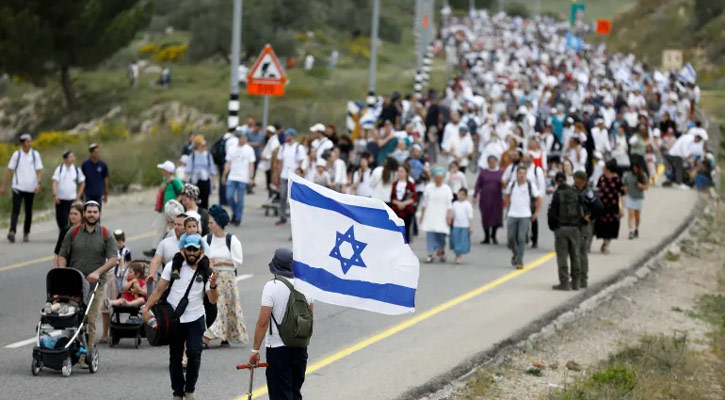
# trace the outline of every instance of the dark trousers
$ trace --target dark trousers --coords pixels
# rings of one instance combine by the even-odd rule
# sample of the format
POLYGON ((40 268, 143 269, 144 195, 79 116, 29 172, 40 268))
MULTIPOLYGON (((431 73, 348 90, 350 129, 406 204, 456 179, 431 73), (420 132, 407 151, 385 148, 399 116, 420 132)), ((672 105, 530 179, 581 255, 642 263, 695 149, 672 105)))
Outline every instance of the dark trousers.
POLYGON ((183 397, 185 393, 194 393, 199 373, 201 360, 203 338, 203 334, 206 329, 204 315, 194 322, 186 323, 180 323, 177 330, 173 332, 170 339, 169 350, 170 357, 169 366, 171 385, 173 392, 173 396, 183 397), (185 375, 182 367, 182 363, 184 348, 184 343, 186 343, 187 366, 185 375))
POLYGON ((197 186, 199 189, 199 198, 200 200, 199 207, 208 210, 209 208, 209 198, 211 191, 211 177, 210 179, 197 181, 197 186))
POLYGON ((561 226, 554 231, 555 237, 555 249, 557 258, 559 282, 564 284, 569 283, 569 279, 578 284, 580 277, 580 231, 579 227, 573 226, 561 226), (569 271, 568 261, 571 261, 571 274, 569 271))
POLYGON ((267 348, 266 353, 267 361, 269 365, 266 370, 267 386, 270 400, 301 400, 302 396, 300 391, 305 379, 305 374, 308 356, 306 348, 293 348, 284 346, 275 348, 267 348))
POLYGON ((269 170, 265 171, 265 175, 266 181, 265 179, 266 185, 266 189, 268 193, 268 198, 271 198, 272 196, 271 184, 272 180, 272 172, 271 167, 269 170))
POLYGON ((31 192, 26 192, 13 190, 12 201, 12 208, 10 228, 10 232, 15 233, 20 212, 21 203, 23 203, 25 212, 24 229, 23 233, 26 234, 30 233, 32 221, 32 210, 35 193, 31 192))
POLYGON ((665 155, 664 160, 668 168, 670 168, 672 174, 674 178, 675 184, 682 184, 684 171, 683 158, 678 156, 665 155))
POLYGON ((413 222, 415 218, 414 214, 407 214, 409 215, 402 216, 401 219, 403 219, 405 225, 406 235, 406 236, 408 243, 412 243, 412 234, 413 222))
POLYGON ((532 222, 531 229, 531 239, 532 245, 536 246, 538 242, 539 230, 538 218, 532 222))
POLYGON ((61 200, 55 204, 56 221, 59 229, 63 229, 68 225, 69 221, 69 214, 71 207, 75 200, 61 200))
MULTIPOLYGON (((226 195, 226 189, 225 185, 222 184, 222 176, 221 172, 218 176, 219 200, 219 204, 222 205, 228 205, 226 195)), ((223 171, 223 166, 218 166, 218 171, 223 171)))

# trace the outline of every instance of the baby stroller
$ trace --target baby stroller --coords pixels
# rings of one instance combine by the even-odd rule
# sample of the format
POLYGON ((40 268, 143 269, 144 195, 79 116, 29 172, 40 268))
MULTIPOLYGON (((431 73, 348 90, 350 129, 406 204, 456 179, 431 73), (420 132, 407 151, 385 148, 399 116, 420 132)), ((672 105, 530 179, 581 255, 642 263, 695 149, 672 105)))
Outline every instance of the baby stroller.
MULTIPOLYGON (((118 344, 121 338, 133 338, 135 348, 139 348, 143 337, 145 337, 145 331, 143 328, 143 320, 141 315, 142 307, 126 305, 113 305, 110 320, 109 343, 112 348, 118 344)), ((146 271, 148 266, 146 260, 134 260, 129 263, 143 263, 146 271)), ((122 279, 125 280, 125 275, 122 279)))
POLYGON ((47 303, 41 313, 41 317, 37 327, 37 334, 36 345, 33 349, 33 357, 31 369, 33 375, 37 376, 44 367, 62 371, 62 376, 69 377, 72 372, 72 366, 78 362, 81 356, 85 355, 90 374, 98 370, 100 357, 96 348, 87 348, 87 314, 94 300, 98 284, 94 285, 93 291, 89 293, 89 283, 80 271, 70 268, 54 268, 47 273, 46 280, 47 303))

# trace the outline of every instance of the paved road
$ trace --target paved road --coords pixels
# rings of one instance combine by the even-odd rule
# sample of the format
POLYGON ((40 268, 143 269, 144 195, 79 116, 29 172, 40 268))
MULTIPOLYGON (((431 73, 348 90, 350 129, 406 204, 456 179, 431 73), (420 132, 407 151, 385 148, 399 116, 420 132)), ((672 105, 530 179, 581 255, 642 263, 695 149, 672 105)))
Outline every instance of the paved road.
MULTIPOLYGON (((484 246, 476 244, 462 265, 422 263, 416 315, 393 317, 322 304, 316 305, 316 327, 310 350, 308 378, 303 393, 310 399, 391 399, 453 368, 472 354, 486 349, 568 300, 574 294, 554 293, 548 288, 556 281, 555 266, 550 253, 553 245, 553 236, 545 228, 541 230, 540 249, 527 251, 525 272, 513 272, 509 266, 510 254, 504 246, 484 246)), ((140 350, 133 349, 131 340, 122 341, 119 348, 100 347, 101 365, 99 373, 93 376, 77 368, 68 380, 55 371, 43 372, 39 378, 30 375, 31 345, 23 345, 23 341, 33 336, 39 309, 44 302, 44 277, 51 264, 49 260, 35 262, 51 253, 57 232, 51 222, 35 226, 30 244, 0 244, 0 383, 3 399, 54 398, 61 399, 157 399, 170 397, 167 367, 168 354, 166 348, 151 348, 145 343, 140 350)), ((248 196, 244 225, 229 230, 239 236, 244 248, 245 262, 239 274, 251 275, 239 283, 246 324, 251 331, 256 320, 262 285, 270 278, 267 265, 275 247, 291 246, 289 227, 273 227, 274 219, 255 207, 263 202, 262 195, 248 196)), ((670 209, 689 210, 695 199, 694 193, 653 189, 647 201, 642 238, 636 243, 624 241, 615 242, 611 257, 595 256, 592 280, 600 281, 622 269, 647 247, 653 246, 683 219, 670 209), (654 197, 665 203, 655 204, 654 197)), ((235 371, 234 365, 247 359, 250 347, 237 345, 227 349, 212 348, 203 354, 201 377, 196 391, 200 398, 233 399, 244 393, 249 375, 235 371)), ((110 229, 123 228, 130 238, 129 247, 138 255, 147 248, 153 200, 150 196, 143 204, 110 205, 102 220, 110 229)), ((265 398, 263 377, 261 373, 255 381, 255 398, 265 398)), ((424 254, 424 240, 420 237, 411 244, 418 255, 424 254)), ((480 241, 481 233, 477 226, 475 242, 480 241)), ((506 232, 498 232, 502 241, 506 232)))

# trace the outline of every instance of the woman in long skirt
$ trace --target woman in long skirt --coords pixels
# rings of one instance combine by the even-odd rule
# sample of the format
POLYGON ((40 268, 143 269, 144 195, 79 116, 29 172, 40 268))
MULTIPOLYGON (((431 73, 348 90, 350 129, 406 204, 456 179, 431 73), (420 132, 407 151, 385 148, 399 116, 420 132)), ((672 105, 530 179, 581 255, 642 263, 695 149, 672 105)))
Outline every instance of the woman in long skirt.
POLYGON ((503 171, 498 168, 497 158, 491 154, 487 159, 488 164, 488 168, 480 171, 475 187, 473 203, 478 203, 481 214, 482 223, 485 237, 481 244, 489 244, 492 240, 493 244, 497 244, 496 233, 498 228, 502 226, 503 218, 503 205, 502 201, 503 197, 501 183, 503 171))
POLYGON ((243 344, 249 342, 243 316, 238 288, 235 277, 235 270, 241 266, 243 261, 242 245, 235 235, 231 235, 229 241, 224 228, 229 222, 229 214, 218 205, 214 205, 209 211, 209 228, 211 232, 206 238, 210 245, 210 257, 215 271, 218 275, 217 282, 219 296, 217 302, 218 313, 215 321, 204 334, 205 348, 211 340, 221 339, 221 347, 228 347, 231 342, 243 344))
POLYGON ((604 173, 600 178, 597 184, 598 193, 603 205, 603 209, 601 214, 595 221, 594 230, 597 238, 604 239, 601 248, 602 253, 609 254, 609 246, 612 239, 617 239, 620 227, 620 220, 623 215, 623 210, 621 207, 621 196, 624 192, 621 180, 617 172, 617 164, 616 160, 612 159, 605 164, 604 173))

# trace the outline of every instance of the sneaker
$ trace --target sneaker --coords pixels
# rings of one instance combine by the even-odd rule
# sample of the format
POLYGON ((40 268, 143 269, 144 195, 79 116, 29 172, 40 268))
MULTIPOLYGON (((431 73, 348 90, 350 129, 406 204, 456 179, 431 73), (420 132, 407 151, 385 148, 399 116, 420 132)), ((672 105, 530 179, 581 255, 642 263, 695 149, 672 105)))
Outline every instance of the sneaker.
POLYGON ((578 280, 576 281, 572 280, 571 285, 571 289, 575 291, 580 289, 580 285, 578 280))
POLYGON ((561 283, 558 285, 551 286, 553 290, 564 291, 570 291, 571 289, 570 283, 568 282, 564 283, 561 283))
POLYGON ((635 229, 634 234, 634 238, 638 238, 639 236, 639 234, 638 229, 635 229))
POLYGON ((534 249, 538 248, 538 246, 537 242, 532 242, 531 248, 534 249))
POLYGON ((185 400, 194 400, 196 399, 193 393, 191 393, 187 392, 186 394, 185 392, 185 400))
POLYGON ((497 237, 492 237, 492 243, 495 245, 499 244, 498 243, 497 239, 495 238, 497 237))
POLYGON ((286 224, 286 221, 280 221, 282 220, 278 221, 275 224, 275 226, 282 226, 286 224))
POLYGON ((630 240, 634 239, 634 232, 632 231, 630 231, 628 237, 629 241, 630 240))
POLYGON ((680 188, 678 189, 687 190, 691 188, 687 185, 685 184, 681 184, 676 187, 680 188))
POLYGON ((480 244, 490 244, 490 239, 485 239, 481 241, 480 244))
POLYGON ((171 399, 174 400, 183 400, 183 397, 179 396, 175 396, 171 399))
POLYGON ((580 280, 580 284, 579 285, 580 289, 586 289, 588 286, 587 280, 580 280))
POLYGON ((23 242, 27 243, 28 241, 29 243, 29 233, 28 235, 27 233, 23 235, 23 242))
POLYGON ((11 231, 9 232, 8 233, 7 238, 10 243, 15 243, 15 232, 11 231))

